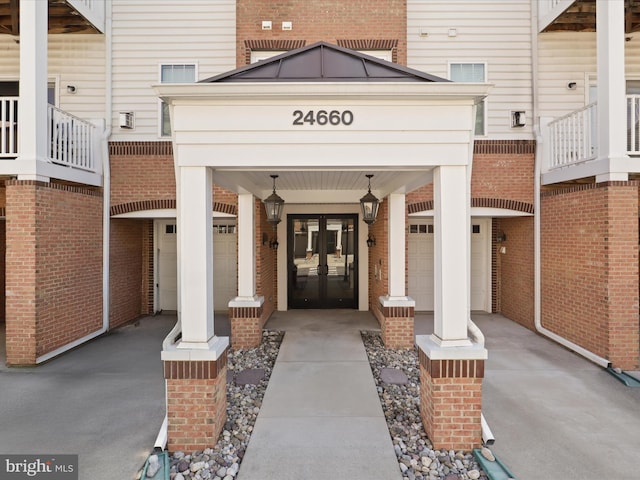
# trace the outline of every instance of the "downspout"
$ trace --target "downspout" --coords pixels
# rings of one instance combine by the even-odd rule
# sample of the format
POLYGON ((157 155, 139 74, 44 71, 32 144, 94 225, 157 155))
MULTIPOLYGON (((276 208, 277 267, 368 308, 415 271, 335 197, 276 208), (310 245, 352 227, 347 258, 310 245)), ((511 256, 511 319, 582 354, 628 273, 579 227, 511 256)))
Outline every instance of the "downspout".
POLYGON ((105 80, 106 84, 105 97, 105 105, 106 121, 105 128, 102 139, 102 145, 103 153, 102 157, 103 175, 103 310, 103 325, 102 329, 105 333, 109 328, 110 304, 110 287, 109 283, 110 275, 110 170, 109 147, 109 139, 111 135, 112 125, 112 96, 113 92, 112 81, 112 6, 111 1, 106 1, 105 6, 105 80))
POLYGON ((555 333, 542 326, 541 317, 541 242, 540 213, 541 202, 540 198, 541 182, 541 164, 543 153, 543 140, 539 123, 538 94, 538 16, 537 1, 532 1, 532 10, 531 38, 532 46, 532 82, 533 114, 536 145, 534 165, 534 323, 536 331, 591 361, 605 368, 610 367, 611 363, 607 360, 555 333))
POLYGON ((103 228, 102 297, 102 325, 100 329, 48 353, 36 358, 36 364, 40 364, 104 334, 109 328, 109 268, 110 210, 110 171, 108 142, 111 132, 112 85, 111 80, 112 69, 111 64, 112 51, 111 44, 111 1, 106 1, 105 7, 105 117, 104 129, 100 137, 100 145, 95 148, 94 152, 102 150, 103 190, 103 228))

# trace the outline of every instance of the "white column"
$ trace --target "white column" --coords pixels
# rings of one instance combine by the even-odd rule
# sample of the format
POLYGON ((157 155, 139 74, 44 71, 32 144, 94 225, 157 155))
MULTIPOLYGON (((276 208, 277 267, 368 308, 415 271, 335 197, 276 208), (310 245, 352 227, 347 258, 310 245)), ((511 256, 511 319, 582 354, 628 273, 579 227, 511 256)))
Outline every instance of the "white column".
POLYGON ((47 160, 47 93, 48 71, 48 1, 20 0, 20 96, 18 109, 20 161, 33 162, 33 168, 28 168, 32 173, 18 176, 22 179, 31 179, 48 181, 48 178, 37 176, 36 160, 47 160))
POLYGON ((467 303, 470 273, 467 259, 470 241, 467 187, 467 166, 441 166, 434 169, 434 282, 435 286, 434 301, 434 334, 431 338, 442 347, 451 346, 471 346, 467 331, 467 326, 470 312, 467 303))
POLYGON ((388 203, 389 220, 388 229, 388 249, 389 295, 390 299, 397 298, 406 299, 406 288, 405 284, 406 264, 406 236, 405 231, 406 227, 405 216, 405 194, 390 194, 387 199, 388 203))
POLYGON ((263 303, 256 297, 256 269, 255 226, 255 202, 253 194, 238 194, 238 297, 231 301, 229 306, 258 306, 263 303))
POLYGON ((208 343, 214 336, 213 301, 213 265, 212 198, 212 171, 207 167, 179 167, 181 172, 178 176, 180 184, 178 201, 177 220, 179 240, 178 244, 179 266, 179 283, 181 291, 179 297, 182 331, 182 340, 177 348, 198 349, 208 349, 208 343))
POLYGON ((625 24, 624 17, 625 1, 597 0, 596 5, 597 53, 597 77, 598 86, 597 90, 598 134, 598 155, 600 160, 609 160, 610 165, 608 174, 598 176, 597 181, 618 180, 628 180, 628 174, 625 168, 616 168, 616 161, 627 159, 626 148, 627 116, 626 112, 625 51, 625 24))

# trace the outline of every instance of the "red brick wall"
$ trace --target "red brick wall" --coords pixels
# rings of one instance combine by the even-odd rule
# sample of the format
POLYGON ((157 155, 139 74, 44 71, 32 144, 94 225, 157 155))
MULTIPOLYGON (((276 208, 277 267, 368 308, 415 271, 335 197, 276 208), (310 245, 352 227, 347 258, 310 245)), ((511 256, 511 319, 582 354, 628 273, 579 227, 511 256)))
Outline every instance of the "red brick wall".
POLYGON ((102 198, 99 192, 91 189, 29 181, 8 181, 7 185, 6 256, 6 290, 11 293, 7 298, 7 363, 12 364, 35 364, 36 358, 96 331, 102 326, 102 198))
POLYGON ((420 414, 426 432, 435 449, 469 450, 481 446, 482 440, 481 418, 482 396, 482 383, 484 375, 484 360, 430 360, 423 351, 419 349, 420 377, 420 414))
MULTIPOLYGON (((388 201, 382 201, 380 204, 376 222, 369 228, 369 232, 375 237, 376 245, 368 249, 369 257, 368 279, 369 285, 369 309, 375 313, 379 320, 382 313, 379 297, 389 294, 388 283, 388 201), (378 277, 375 276, 376 269, 377 264, 378 277)), ((366 238, 368 231, 365 229, 362 233, 366 238)))
POLYGON ((513 218, 501 218, 494 220, 498 230, 503 231, 506 236, 506 241, 499 243, 492 242, 492 248, 496 250, 497 270, 501 273, 496 285, 499 290, 498 297, 500 301, 499 311, 508 318, 522 325, 534 329, 534 240, 533 217, 515 217, 513 218), (505 249, 505 253, 500 252, 501 247, 505 249))
POLYGON ((406 64, 406 0, 379 0, 373 4, 369 1, 361 0, 327 0, 311 2, 307 0, 289 0, 285 2, 273 2, 261 0, 238 0, 236 4, 237 40, 237 66, 246 65, 246 40, 263 41, 294 41, 305 40, 307 45, 320 41, 325 41, 336 44, 340 40, 355 40, 388 39, 397 40, 397 63, 406 64), (262 30, 262 20, 272 20, 273 30, 262 30), (282 21, 291 21, 293 28, 289 31, 282 31, 282 21))
POLYGON ((5 285, 6 277, 5 279, 6 269, 5 261, 6 249, 6 222, 4 219, 0 219, 0 322, 4 322, 6 317, 5 306, 5 285))
POLYGON ((110 327, 114 328, 141 316, 143 300, 143 284, 148 278, 148 272, 143 272, 143 246, 145 242, 145 221, 136 219, 111 219, 110 284, 110 327))
POLYGON ((638 367, 638 186, 632 182, 610 182, 573 188, 543 194, 541 211, 542 316, 543 326, 597 354, 609 359, 614 365, 626 370, 638 367))
POLYGON ((141 314, 148 315, 154 313, 154 248, 154 221, 150 219, 142 220, 142 277, 141 314))
MULTIPOLYGON (((270 248, 269 243, 262 245, 262 241, 263 233, 266 233, 268 240, 276 239, 277 235, 272 226, 267 221, 264 205, 260 199, 256 199, 254 205, 255 209, 256 227, 255 235, 256 249, 256 283, 257 295, 264 296, 264 303, 262 307, 261 328, 266 321, 277 307, 277 281, 276 274, 277 250, 270 248)), ((283 239, 278 239, 279 242, 283 239)))
MULTIPOLYGON (((529 204, 533 204, 534 194, 534 163, 535 155, 533 145, 527 141, 476 141, 473 159, 471 191, 472 199, 500 199, 529 204)), ((411 204, 433 200, 433 185, 429 184, 407 194, 407 204, 411 204)))

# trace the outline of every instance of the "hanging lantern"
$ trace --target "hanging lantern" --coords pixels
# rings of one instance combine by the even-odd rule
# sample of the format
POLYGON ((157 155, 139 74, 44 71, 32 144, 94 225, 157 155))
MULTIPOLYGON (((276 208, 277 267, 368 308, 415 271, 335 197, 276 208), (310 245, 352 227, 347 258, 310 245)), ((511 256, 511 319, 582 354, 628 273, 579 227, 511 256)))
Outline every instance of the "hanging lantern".
POLYGON ((368 192, 360 200, 361 209, 364 222, 369 225, 373 224, 376 220, 379 204, 379 200, 371 192, 371 187, 370 183, 371 179, 374 175, 372 174, 368 174, 365 176, 369 179, 368 192))
POLYGON ((276 189, 275 182, 279 175, 270 175, 273 180, 273 193, 263 201, 266 209, 267 221, 275 227, 281 220, 282 211, 283 209, 284 201, 281 197, 276 194, 276 189))

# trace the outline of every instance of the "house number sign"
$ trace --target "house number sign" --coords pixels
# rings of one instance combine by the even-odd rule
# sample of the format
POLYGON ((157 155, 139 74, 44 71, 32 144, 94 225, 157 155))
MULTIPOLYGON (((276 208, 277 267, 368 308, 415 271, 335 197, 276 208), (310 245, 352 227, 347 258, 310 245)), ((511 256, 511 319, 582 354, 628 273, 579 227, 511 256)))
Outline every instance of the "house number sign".
POLYGON ((335 110, 328 111, 322 110, 309 110, 306 113, 300 110, 295 110, 293 113, 294 120, 291 124, 301 126, 306 124, 309 125, 313 125, 317 124, 321 126, 327 125, 329 124, 334 126, 341 125, 349 126, 353 123, 354 117, 352 111, 348 110, 341 111, 335 110))

